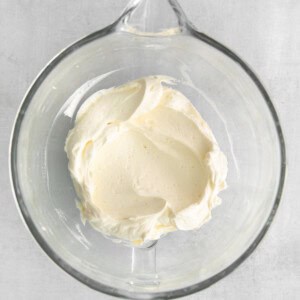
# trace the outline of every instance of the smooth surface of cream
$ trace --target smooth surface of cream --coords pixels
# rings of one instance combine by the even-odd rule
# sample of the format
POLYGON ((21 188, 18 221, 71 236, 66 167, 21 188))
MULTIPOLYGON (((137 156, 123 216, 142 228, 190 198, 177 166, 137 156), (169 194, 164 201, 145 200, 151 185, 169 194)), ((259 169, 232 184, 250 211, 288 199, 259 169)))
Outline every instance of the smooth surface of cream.
POLYGON ((77 114, 74 128, 69 132, 65 147, 69 161, 69 168, 76 191, 81 201, 79 206, 83 217, 96 229, 105 234, 138 244, 148 240, 156 240, 166 233, 177 230, 189 230, 199 228, 211 218, 211 209, 221 202, 216 194, 226 187, 227 161, 220 149, 209 127, 186 97, 178 91, 166 85, 172 83, 172 79, 164 76, 152 76, 130 82, 121 86, 99 91, 91 96, 80 108, 77 114))

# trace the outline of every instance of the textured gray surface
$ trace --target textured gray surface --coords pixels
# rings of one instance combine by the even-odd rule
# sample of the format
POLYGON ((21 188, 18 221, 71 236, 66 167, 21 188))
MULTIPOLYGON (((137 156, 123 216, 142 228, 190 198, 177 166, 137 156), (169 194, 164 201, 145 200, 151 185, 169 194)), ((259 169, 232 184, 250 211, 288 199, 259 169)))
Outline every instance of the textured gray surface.
MULTIPOLYGON (((300 189, 300 100, 300 0, 264 0, 260 1, 240 0, 188 0, 180 2, 189 17, 199 29, 223 43, 239 54, 258 74, 272 98, 281 118, 286 138, 288 151, 288 176, 284 196, 275 220, 265 238, 254 253, 235 271, 224 279, 202 292, 192 295, 189 299, 300 299, 300 203, 299 199, 300 189)), ((66 274, 53 264, 41 251, 23 225, 18 213, 12 195, 8 175, 8 143, 14 117, 26 89, 39 71, 53 55, 73 41, 112 22, 125 6, 126 1, 90 0, 54 0, 50 1, 34 0, 0 0, 0 150, 0 188, 1 194, 0 225, 0 299, 114 299, 89 289, 66 274)))

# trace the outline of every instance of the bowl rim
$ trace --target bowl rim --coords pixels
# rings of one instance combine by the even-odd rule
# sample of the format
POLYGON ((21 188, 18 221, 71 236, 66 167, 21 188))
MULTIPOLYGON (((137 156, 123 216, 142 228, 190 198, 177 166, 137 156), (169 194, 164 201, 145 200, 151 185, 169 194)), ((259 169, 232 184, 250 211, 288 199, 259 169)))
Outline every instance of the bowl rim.
POLYGON ((36 92, 45 79, 54 68, 67 56, 88 43, 114 32, 116 22, 111 25, 84 37, 64 49, 55 56, 48 63, 40 72, 31 84, 24 97, 17 112, 12 131, 9 148, 9 166, 10 180, 17 208, 25 225, 32 235, 37 243, 54 263, 70 275, 82 283, 95 290, 112 296, 129 299, 171 299, 186 296, 200 291, 210 286, 226 276, 234 270, 252 253, 263 238, 268 230, 273 220, 280 202, 283 191, 286 174, 286 150, 284 136, 278 116, 274 106, 268 94, 259 79, 246 63, 232 51, 212 38, 196 30, 190 26, 188 28, 188 34, 193 37, 199 39, 203 42, 222 52, 240 66, 248 75, 254 83, 264 99, 273 119, 280 147, 280 177, 274 202, 272 209, 264 225, 255 239, 245 252, 230 265, 220 272, 205 280, 187 287, 170 291, 149 293, 128 291, 112 287, 92 279, 78 271, 59 257, 42 236, 35 225, 30 216, 21 192, 16 164, 18 140, 23 119, 28 106, 36 92))

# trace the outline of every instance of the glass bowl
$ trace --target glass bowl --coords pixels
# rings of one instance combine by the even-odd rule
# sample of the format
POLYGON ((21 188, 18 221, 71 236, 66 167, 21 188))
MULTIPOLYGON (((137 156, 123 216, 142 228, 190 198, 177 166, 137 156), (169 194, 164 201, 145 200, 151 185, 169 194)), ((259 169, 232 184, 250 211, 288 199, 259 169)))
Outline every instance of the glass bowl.
POLYGON ((198 291, 210 285, 231 272, 253 251, 266 232, 273 218, 280 200, 285 176, 285 152, 284 141, 279 121, 270 99, 261 83, 247 65, 234 53, 206 35, 197 31, 184 15, 177 2, 172 0, 136 0, 131 2, 117 21, 111 25, 82 39, 61 52, 44 68, 26 94, 17 116, 11 142, 11 178, 18 206, 26 224, 36 240, 53 261, 68 273, 90 287, 105 293, 117 296, 141 299, 163 299, 179 297, 198 291), (108 239, 80 220, 80 213, 75 204, 76 196, 68 170, 64 145, 67 133, 72 127, 78 107, 95 91, 124 83, 139 77, 159 74, 176 78, 178 82, 176 87, 188 97, 211 127, 222 150, 227 155, 229 166, 228 189, 220 194, 224 204, 213 210, 213 219, 199 230, 173 233, 164 237, 155 245, 144 248, 132 248, 108 239))

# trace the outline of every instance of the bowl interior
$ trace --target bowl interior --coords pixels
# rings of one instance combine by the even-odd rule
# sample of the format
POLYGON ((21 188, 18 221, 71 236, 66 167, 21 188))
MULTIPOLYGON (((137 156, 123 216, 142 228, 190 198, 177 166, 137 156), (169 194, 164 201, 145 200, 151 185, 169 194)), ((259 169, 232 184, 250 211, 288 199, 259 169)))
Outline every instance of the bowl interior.
POLYGON ((15 142, 16 152, 13 163, 16 171, 14 175, 19 185, 20 206, 26 209, 25 217, 31 220, 48 246, 58 257, 84 276, 111 287, 129 292, 137 290, 149 293, 169 291, 182 288, 204 281, 221 272, 244 254, 265 225, 273 208, 279 183, 281 166, 280 147, 275 124, 269 108, 257 87, 241 66, 219 50, 191 36, 146 37, 124 33, 114 33, 103 37, 92 39, 79 47, 73 47, 58 63, 54 62, 36 83, 21 110, 22 120, 15 142), (221 193, 222 205, 213 210, 212 220, 197 231, 172 233, 161 239, 157 246, 157 270, 161 284, 154 288, 133 287, 128 284, 131 270, 131 250, 104 237, 89 226, 82 223, 75 202, 76 196, 68 170, 64 144, 68 131, 72 128, 75 115, 79 104, 95 91, 124 83, 139 77, 159 74, 168 75, 178 79, 177 88, 187 96, 210 126, 228 160, 228 189, 221 193))

